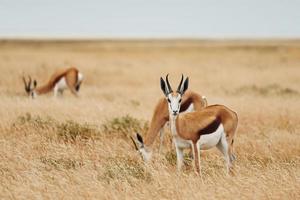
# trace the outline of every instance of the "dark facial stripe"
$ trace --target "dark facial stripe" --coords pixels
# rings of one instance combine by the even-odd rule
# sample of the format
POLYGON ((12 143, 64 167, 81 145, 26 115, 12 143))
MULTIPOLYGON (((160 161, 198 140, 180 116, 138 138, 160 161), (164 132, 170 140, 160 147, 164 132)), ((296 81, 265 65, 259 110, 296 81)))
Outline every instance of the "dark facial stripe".
POLYGON ((221 123, 221 119, 218 117, 204 128, 198 131, 199 138, 202 135, 209 134, 215 132, 218 128, 221 123))
POLYGON ((75 88, 77 92, 79 91, 81 83, 77 84, 75 88))

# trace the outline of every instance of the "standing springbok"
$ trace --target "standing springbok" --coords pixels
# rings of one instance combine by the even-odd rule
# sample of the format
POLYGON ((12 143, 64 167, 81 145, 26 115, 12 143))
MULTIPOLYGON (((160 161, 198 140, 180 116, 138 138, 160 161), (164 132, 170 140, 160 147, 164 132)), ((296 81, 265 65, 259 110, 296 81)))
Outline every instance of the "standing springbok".
POLYGON ((34 98, 39 95, 51 92, 53 89, 54 93, 54 96, 62 95, 64 90, 69 89, 76 97, 78 94, 78 92, 83 79, 83 75, 76 68, 72 67, 67 69, 57 71, 52 75, 47 83, 39 87, 37 87, 37 83, 35 79, 33 82, 33 86, 32 84, 32 80, 30 76, 29 77, 28 83, 25 78, 26 77, 23 77, 23 81, 25 86, 25 90, 28 95, 33 98, 34 98))
MULTIPOLYGON (((161 88, 168 102, 169 115, 172 137, 173 135, 173 141, 175 145, 177 157, 177 167, 179 171, 183 164, 183 149, 192 147, 194 156, 196 173, 200 173, 200 155, 199 150, 206 150, 215 146, 223 153, 226 163, 226 168, 228 173, 232 165, 232 163, 235 159, 233 152, 234 137, 238 122, 237 114, 233 111, 222 105, 214 105, 206 107, 203 109, 193 112, 181 114, 180 110, 182 102, 182 98, 185 92, 188 88, 189 79, 187 77, 183 83, 183 75, 176 92, 173 92, 168 80, 168 75, 166 78, 166 83, 161 77, 161 88)), ((142 137, 137 133, 137 138, 141 146, 144 144, 142 137)))
MULTIPOLYGON (((145 136, 144 142, 140 143, 138 139, 138 144, 136 144, 135 139, 131 138, 134 144, 136 149, 140 152, 142 157, 145 162, 149 161, 152 156, 152 152, 153 150, 152 146, 155 140, 160 132, 160 137, 159 152, 161 151, 163 140, 164 133, 163 130, 164 127, 169 120, 168 102, 165 97, 159 99, 158 103, 156 104, 150 124, 150 126, 145 136)), ((180 112, 190 112, 196 110, 200 110, 207 106, 207 102, 206 97, 192 91, 186 91, 182 98, 182 102, 180 112)))

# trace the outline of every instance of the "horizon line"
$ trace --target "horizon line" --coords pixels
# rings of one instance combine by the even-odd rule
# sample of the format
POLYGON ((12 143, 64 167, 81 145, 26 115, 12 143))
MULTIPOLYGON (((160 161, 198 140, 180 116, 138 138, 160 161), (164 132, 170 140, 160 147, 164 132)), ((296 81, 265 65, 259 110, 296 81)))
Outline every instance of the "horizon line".
POLYGON ((36 36, 37 35, 29 36, 1 36, 0 34, 0 40, 37 40, 35 41, 42 40, 47 40, 52 41, 59 40, 57 41, 63 40, 67 40, 65 41, 72 40, 76 41, 81 40, 85 41, 94 40, 111 40, 116 41, 121 40, 119 41, 126 40, 144 40, 142 41, 149 40, 181 40, 192 41, 196 40, 201 41, 246 41, 244 40, 251 41, 300 41, 300 36, 292 37, 286 37, 282 36, 280 37, 276 36, 272 37, 253 37, 249 36, 249 37, 243 36, 237 37, 233 36, 227 37, 189 37, 181 36, 183 37, 169 36, 156 36, 152 37, 148 36, 138 36, 134 37, 130 36, 117 36, 119 37, 111 36, 46 36, 42 35, 36 36))

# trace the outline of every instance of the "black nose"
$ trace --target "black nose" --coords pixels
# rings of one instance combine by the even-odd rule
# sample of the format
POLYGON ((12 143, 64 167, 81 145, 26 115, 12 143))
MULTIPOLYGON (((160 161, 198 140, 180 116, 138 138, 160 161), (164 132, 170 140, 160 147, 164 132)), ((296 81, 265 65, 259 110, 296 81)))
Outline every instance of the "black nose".
POLYGON ((178 112, 177 111, 173 111, 173 115, 176 115, 178 112))

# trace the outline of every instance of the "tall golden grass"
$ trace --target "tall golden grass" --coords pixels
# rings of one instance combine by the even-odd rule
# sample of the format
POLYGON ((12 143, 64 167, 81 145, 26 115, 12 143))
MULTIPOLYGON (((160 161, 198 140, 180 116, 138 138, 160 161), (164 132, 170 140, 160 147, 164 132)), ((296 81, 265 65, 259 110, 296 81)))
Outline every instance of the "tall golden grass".
POLYGON ((0 199, 300 199, 300 87, 300 41, 286 42, 246 42, 172 41, 131 41, 49 42, 35 42, 1 41, 0 47, 0 199), (154 156, 152 162, 145 166, 132 146, 129 136, 138 130, 144 134, 158 98, 162 96, 159 85, 159 77, 168 74, 173 85, 177 84, 181 73, 190 77, 190 89, 207 96, 209 104, 225 104, 239 114, 239 126, 235 141, 236 162, 233 176, 226 176, 223 158, 216 149, 201 152, 202 181, 194 172, 192 162, 187 160, 185 170, 177 174, 174 150, 168 128, 165 129, 167 137, 164 143, 162 154, 158 154, 158 139, 154 146, 154 156), (71 66, 77 66, 84 75, 84 81, 78 99, 66 91, 63 98, 53 98, 51 94, 39 97, 35 100, 26 98, 21 78, 23 74, 37 78, 38 84, 43 84, 56 69, 71 66))

